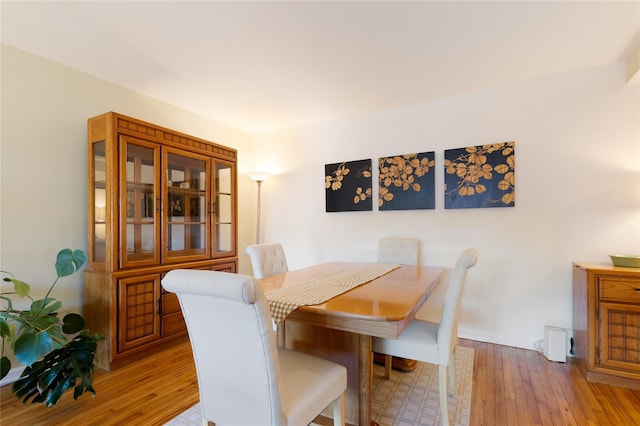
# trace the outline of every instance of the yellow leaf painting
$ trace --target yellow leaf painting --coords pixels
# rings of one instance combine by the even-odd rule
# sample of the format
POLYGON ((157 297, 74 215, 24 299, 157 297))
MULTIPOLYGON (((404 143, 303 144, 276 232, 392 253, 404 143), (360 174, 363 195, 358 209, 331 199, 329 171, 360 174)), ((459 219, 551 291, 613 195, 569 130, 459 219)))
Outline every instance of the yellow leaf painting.
POLYGON ((445 173, 445 208, 501 207, 511 207, 515 205, 515 142, 511 141, 449 150, 445 151, 444 167, 445 173))

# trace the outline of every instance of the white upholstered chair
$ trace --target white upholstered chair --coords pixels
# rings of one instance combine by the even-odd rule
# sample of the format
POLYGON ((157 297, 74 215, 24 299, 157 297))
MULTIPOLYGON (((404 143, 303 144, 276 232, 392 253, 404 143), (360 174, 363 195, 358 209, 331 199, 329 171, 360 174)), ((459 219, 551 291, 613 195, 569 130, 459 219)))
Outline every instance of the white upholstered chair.
MULTIPOLYGON (((415 238, 386 237, 379 239, 378 246, 377 259, 378 263, 385 263, 411 265, 415 265, 419 264, 420 248, 420 240, 415 238)), ((392 355, 384 355, 385 375, 387 378, 390 376, 392 367, 392 355)))
POLYGON ((378 263, 390 263, 410 265, 416 265, 419 263, 420 249, 420 240, 413 238, 393 238, 381 238, 378 243, 377 259, 378 263))
POLYGON ((459 257, 451 273, 439 324, 432 323, 414 319, 397 339, 380 338, 374 337, 372 343, 373 351, 380 353, 417 360, 439 366, 439 391, 441 416, 443 425, 448 425, 447 394, 447 387, 453 396, 457 396, 457 387, 455 381, 455 350, 457 342, 457 332, 459 309, 468 269, 476 264, 478 256, 477 249, 466 249, 459 257), (450 382, 447 386, 447 376, 450 382))
POLYGON ((327 407, 333 404, 334 425, 344 425, 344 394, 347 378, 345 366, 303 353, 276 347, 275 337, 271 330, 271 314, 260 283, 251 276, 212 271, 177 269, 169 272, 161 282, 166 290, 177 294, 186 322, 196 367, 203 419, 203 423, 214 422, 217 426, 232 425, 308 425, 327 407))
POLYGON ((250 258, 254 275, 258 279, 268 276, 289 271, 288 268, 285 254, 282 245, 279 243, 269 243, 267 244, 256 244, 247 246, 245 250, 250 258))

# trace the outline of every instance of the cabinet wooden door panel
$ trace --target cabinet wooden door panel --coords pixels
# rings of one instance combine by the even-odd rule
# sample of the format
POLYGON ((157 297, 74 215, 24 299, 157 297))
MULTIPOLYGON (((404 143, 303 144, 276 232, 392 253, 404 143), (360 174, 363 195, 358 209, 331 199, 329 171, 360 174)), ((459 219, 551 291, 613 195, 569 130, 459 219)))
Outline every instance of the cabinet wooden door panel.
POLYGON ((640 306, 616 303, 607 303, 601 302, 599 313, 599 333, 600 339, 598 365, 622 370, 633 371, 640 373, 640 306))
POLYGON ((138 276, 118 280, 118 319, 119 341, 119 351, 125 351, 155 341, 160 337, 159 316, 158 306, 160 285, 160 274, 138 276))

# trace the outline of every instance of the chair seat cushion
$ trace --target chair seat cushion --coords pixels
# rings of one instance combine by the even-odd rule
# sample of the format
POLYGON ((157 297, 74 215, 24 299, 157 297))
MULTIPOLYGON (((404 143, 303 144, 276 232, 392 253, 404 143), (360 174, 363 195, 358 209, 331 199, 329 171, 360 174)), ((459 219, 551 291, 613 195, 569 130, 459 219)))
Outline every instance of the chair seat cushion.
POLYGON ((433 323, 417 320, 413 320, 401 334, 398 339, 382 338, 373 337, 372 342, 372 348, 374 352, 390 355, 398 357, 407 358, 438 365, 437 335, 439 325, 433 323))
POLYGON ((307 354, 278 347, 278 353, 281 371, 280 384, 282 409, 288 421, 287 425, 307 425, 342 393, 346 390, 347 380, 347 372, 344 366, 307 354))

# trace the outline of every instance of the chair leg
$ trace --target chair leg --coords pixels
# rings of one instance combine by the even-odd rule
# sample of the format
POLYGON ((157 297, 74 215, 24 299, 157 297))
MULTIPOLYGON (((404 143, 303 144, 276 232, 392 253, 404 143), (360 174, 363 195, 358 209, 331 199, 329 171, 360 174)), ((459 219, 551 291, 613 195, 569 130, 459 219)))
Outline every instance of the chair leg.
POLYGON ((386 355, 385 353, 384 358, 384 364, 385 370, 384 374, 386 379, 390 379, 392 368, 392 361, 393 357, 390 355, 386 355))
POLYGON ((334 426, 345 426, 345 396, 343 392, 333 403, 333 412, 334 426))
POLYGON ((455 349, 451 355, 449 362, 449 387, 448 385, 449 391, 449 395, 457 399, 458 395, 458 390, 456 380, 455 353, 455 349))
POLYGON ((448 368, 444 365, 439 365, 439 392, 440 400, 441 420, 443 426, 448 426, 449 422, 448 416, 447 397, 447 373, 448 368))

